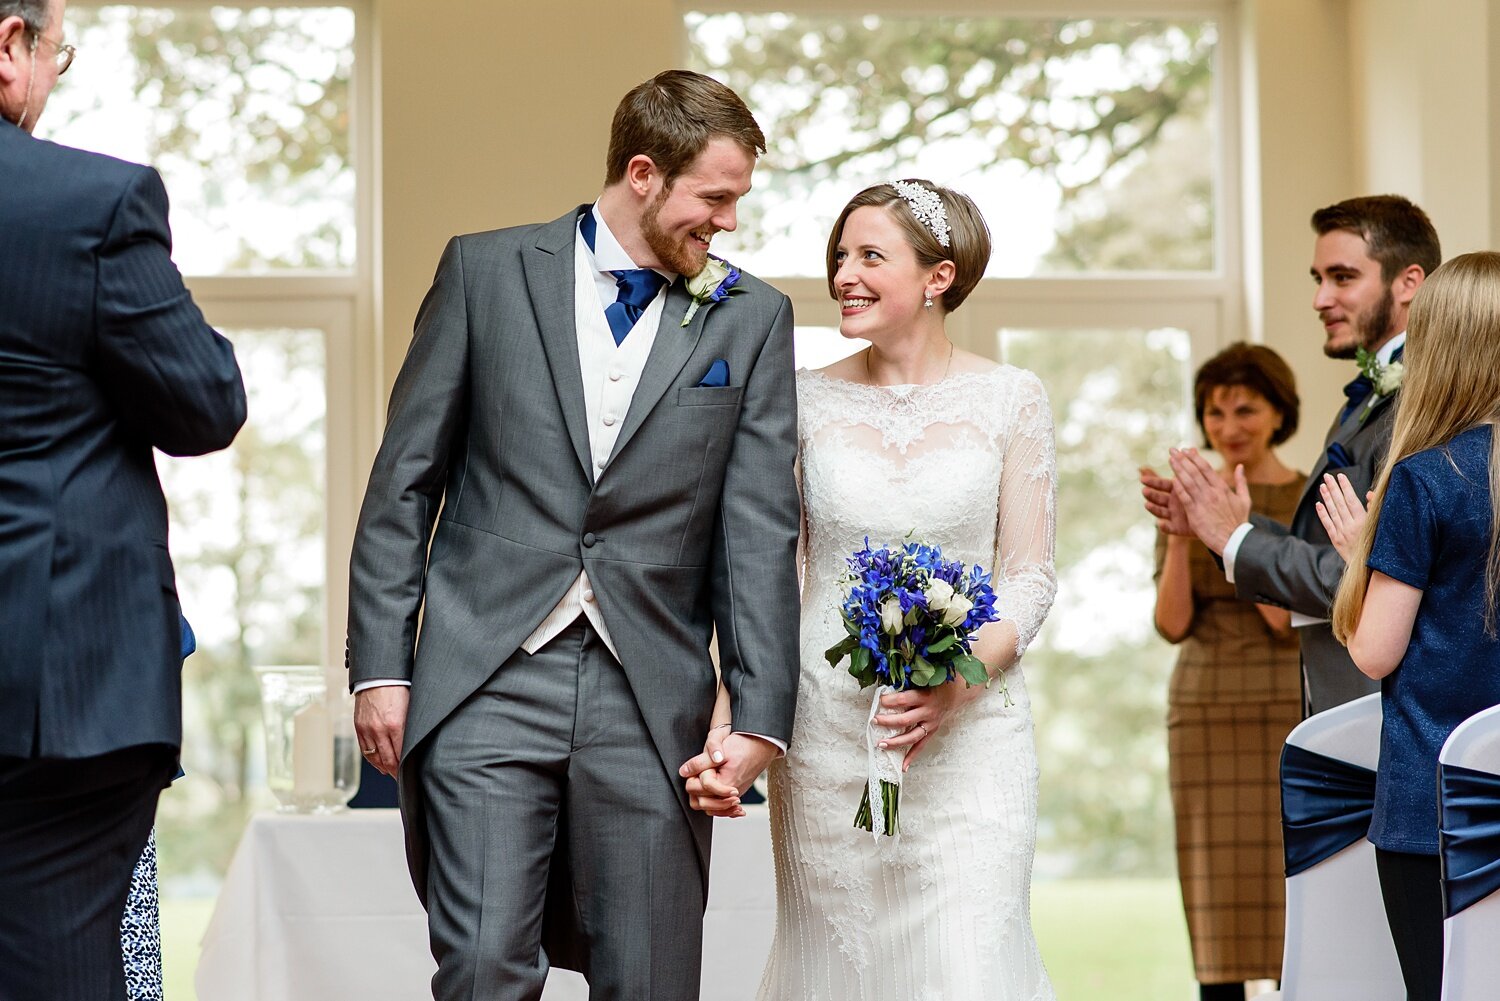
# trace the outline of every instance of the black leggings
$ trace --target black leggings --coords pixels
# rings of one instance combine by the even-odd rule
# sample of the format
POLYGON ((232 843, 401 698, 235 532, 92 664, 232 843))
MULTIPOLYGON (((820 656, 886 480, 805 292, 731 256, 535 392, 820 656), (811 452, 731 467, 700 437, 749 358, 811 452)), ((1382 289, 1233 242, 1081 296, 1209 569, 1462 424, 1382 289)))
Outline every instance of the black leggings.
POLYGON ((1441 992, 1443 943, 1443 917, 1439 859, 1437 855, 1422 855, 1385 851, 1376 847, 1376 862, 1384 905, 1407 991, 1408 1001, 1439 1001, 1441 992))

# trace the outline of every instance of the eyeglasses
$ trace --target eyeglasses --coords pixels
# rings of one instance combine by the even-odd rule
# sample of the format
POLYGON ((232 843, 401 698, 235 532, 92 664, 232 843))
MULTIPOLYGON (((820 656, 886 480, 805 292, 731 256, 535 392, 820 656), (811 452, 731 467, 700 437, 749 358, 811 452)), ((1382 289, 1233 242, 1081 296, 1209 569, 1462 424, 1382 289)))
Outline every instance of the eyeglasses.
POLYGON ((65 74, 72 63, 76 54, 76 48, 72 45, 56 41, 39 35, 33 35, 32 48, 33 57, 40 42, 45 41, 52 45, 56 50, 55 60, 57 65, 57 72, 59 76, 65 74))

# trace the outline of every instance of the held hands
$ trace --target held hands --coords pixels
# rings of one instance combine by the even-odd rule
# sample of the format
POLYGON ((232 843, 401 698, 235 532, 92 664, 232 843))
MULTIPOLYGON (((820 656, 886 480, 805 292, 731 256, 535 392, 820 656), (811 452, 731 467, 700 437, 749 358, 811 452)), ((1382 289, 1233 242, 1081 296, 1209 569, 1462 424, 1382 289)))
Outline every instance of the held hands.
POLYGON ((402 684, 365 689, 355 694, 354 724, 359 747, 363 755, 380 772, 395 778, 398 769, 411 690, 402 684))
POLYGON ((1217 554, 1221 555, 1234 530, 1250 518, 1251 502, 1243 467, 1237 465, 1234 472, 1234 487, 1232 491, 1210 464, 1194 449, 1170 449, 1170 461, 1175 477, 1172 488, 1173 495, 1181 507, 1191 532, 1217 554))
POLYGON ((702 753, 691 758, 680 767, 679 774, 686 779, 690 806, 711 816, 741 817, 746 814, 740 803, 740 797, 778 754, 776 744, 762 738, 730 732, 730 728, 721 726, 710 730, 702 753))
POLYGON ((943 726, 950 715, 975 699, 988 693, 984 686, 970 686, 957 680, 937 686, 890 693, 881 697, 881 712, 874 717, 874 725, 892 729, 898 732, 881 740, 879 746, 883 749, 908 748, 902 762, 902 771, 906 771, 932 738, 943 726))
POLYGON ((1319 486, 1321 498, 1314 507, 1336 551, 1347 562, 1362 531, 1367 513, 1348 477, 1340 472, 1336 478, 1325 473, 1319 486))

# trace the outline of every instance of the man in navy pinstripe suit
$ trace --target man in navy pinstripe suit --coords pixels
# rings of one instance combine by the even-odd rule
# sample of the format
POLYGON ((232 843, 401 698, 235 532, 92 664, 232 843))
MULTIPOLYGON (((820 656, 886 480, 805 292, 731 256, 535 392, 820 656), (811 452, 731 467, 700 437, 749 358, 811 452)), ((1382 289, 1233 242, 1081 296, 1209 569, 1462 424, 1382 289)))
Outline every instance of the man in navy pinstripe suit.
POLYGON ((101 1001, 126 998, 118 932, 132 867, 144 847, 160 790, 173 775, 181 738, 179 610, 167 544, 167 514, 151 451, 197 455, 228 446, 245 419, 245 394, 231 345, 206 324, 170 259, 166 194, 155 170, 35 140, 29 133, 73 51, 62 39, 64 0, 0 0, 0 679, 0 1001, 101 1001))

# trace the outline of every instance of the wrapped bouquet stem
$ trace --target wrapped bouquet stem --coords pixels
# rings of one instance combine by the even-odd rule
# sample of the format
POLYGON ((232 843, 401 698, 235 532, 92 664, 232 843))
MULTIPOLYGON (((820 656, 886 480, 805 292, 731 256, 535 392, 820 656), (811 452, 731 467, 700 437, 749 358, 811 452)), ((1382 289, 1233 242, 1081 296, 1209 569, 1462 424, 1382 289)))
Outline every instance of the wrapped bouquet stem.
POLYGON ((856 812, 855 827, 891 837, 899 832, 899 806, 905 748, 881 749, 876 720, 884 694, 940 685, 962 679, 967 685, 985 685, 990 679, 982 662, 972 654, 972 641, 981 626, 998 618, 990 575, 977 565, 968 568, 959 560, 945 560, 939 547, 909 540, 900 546, 873 548, 866 538, 864 547, 850 556, 844 582, 850 586, 839 613, 848 635, 824 653, 833 667, 848 657, 848 671, 863 687, 876 686, 866 729, 869 769, 862 800, 856 812))

